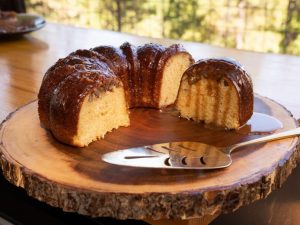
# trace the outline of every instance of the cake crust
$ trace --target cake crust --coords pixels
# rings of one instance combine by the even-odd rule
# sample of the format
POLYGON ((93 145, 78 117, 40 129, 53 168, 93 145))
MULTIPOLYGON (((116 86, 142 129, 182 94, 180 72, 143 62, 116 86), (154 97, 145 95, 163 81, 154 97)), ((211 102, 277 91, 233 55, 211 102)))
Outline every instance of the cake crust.
POLYGON ((59 83, 61 82, 69 76, 79 71, 101 70, 105 72, 111 68, 108 66, 110 62, 109 60, 95 52, 88 50, 77 50, 66 57, 58 60, 54 65, 49 68, 44 76, 38 95, 38 111, 42 125, 46 128, 50 128, 50 119, 49 121, 50 113, 49 109, 50 107, 50 103, 52 96, 53 92, 59 83))
POLYGON ((230 84, 234 85, 235 89, 237 95, 239 100, 238 104, 239 112, 239 124, 244 125, 251 117, 253 113, 254 100, 252 80, 245 70, 242 68, 240 64, 233 60, 224 58, 218 59, 208 59, 200 60, 187 69, 182 78, 183 80, 187 79, 189 84, 191 85, 198 82, 202 78, 219 82, 222 80, 226 80, 224 82, 225 86, 230 84))
POLYGON ((156 71, 157 63, 162 53, 166 48, 162 46, 157 44, 150 43, 143 46, 138 47, 137 53, 138 59, 140 63, 139 77, 138 90, 138 103, 139 107, 156 107, 158 99, 154 99, 154 90, 157 89, 155 82, 157 74, 156 71))
POLYGON ((130 74, 130 67, 129 63, 126 58, 126 57, 123 53, 120 48, 118 48, 111 46, 99 46, 97 47, 91 49, 91 50, 96 52, 101 55, 102 55, 106 58, 111 62, 114 62, 109 65, 111 69, 115 74, 117 76, 120 78, 123 84, 125 92, 126 99, 130 106, 132 104, 133 98, 134 89, 130 74))
POLYGON ((129 64, 129 71, 128 76, 129 84, 131 84, 131 97, 129 103, 129 108, 132 108, 138 106, 138 102, 139 96, 138 97, 139 92, 139 88, 138 83, 140 83, 139 71, 140 69, 140 62, 138 61, 137 48, 133 45, 127 42, 126 42, 120 46, 120 48, 125 56, 129 64))
POLYGON ((73 144, 73 137, 77 134, 80 109, 84 99, 89 95, 90 98, 97 98, 101 97, 101 92, 111 91, 113 87, 117 87, 122 86, 121 82, 114 74, 110 73, 105 74, 97 71, 81 71, 68 76, 65 80, 61 82, 55 90, 51 99, 50 104, 50 128, 54 136, 61 141, 68 144, 73 144))

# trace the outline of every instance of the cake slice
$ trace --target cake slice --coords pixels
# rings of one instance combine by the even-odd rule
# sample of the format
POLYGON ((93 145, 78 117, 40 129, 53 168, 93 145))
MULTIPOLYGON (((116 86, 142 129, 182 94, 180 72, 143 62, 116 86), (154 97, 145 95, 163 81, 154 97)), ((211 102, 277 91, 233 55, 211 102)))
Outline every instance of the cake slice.
POLYGON ((156 44, 147 44, 142 46, 136 47, 128 43, 124 43, 120 48, 121 48, 129 64, 130 69, 128 75, 128 82, 131 83, 131 100, 129 103, 129 108, 140 107, 162 108, 175 103, 181 79, 183 73, 194 61, 191 55, 180 44, 176 44, 166 47, 156 44))
POLYGON ((182 45, 178 44, 174 44, 165 49, 165 50, 161 55, 160 59, 157 63, 156 73, 156 77, 154 85, 156 87, 154 90, 154 94, 153 98, 157 100, 156 105, 157 108, 162 108, 170 105, 175 103, 179 88, 181 79, 185 70, 194 63, 194 60, 190 54, 184 49, 182 45))
POLYGON ((205 123, 215 127, 220 127, 228 129, 237 129, 246 123, 252 115, 253 111, 253 85, 250 77, 238 63, 232 60, 226 59, 210 59, 206 60, 200 60, 189 68, 183 75, 176 104, 176 107, 182 117, 205 123))
POLYGON ((72 74, 58 85, 53 94, 50 104, 50 124, 53 135, 59 140, 65 143, 81 147, 87 146, 91 142, 104 137, 105 134, 120 126, 129 126, 129 115, 123 86, 119 78, 112 74, 104 74, 97 71, 83 71, 72 74))
POLYGON ((50 102, 52 95, 53 91, 55 90, 59 83, 69 76, 79 71, 99 70, 103 70, 105 71, 110 70, 109 66, 106 61, 104 57, 101 58, 102 62, 98 59, 102 56, 89 50, 78 50, 73 52, 68 56, 64 58, 58 60, 54 65, 49 68, 44 76, 38 95, 38 111, 41 122, 44 127, 50 129, 50 122, 49 118, 50 112, 50 102))

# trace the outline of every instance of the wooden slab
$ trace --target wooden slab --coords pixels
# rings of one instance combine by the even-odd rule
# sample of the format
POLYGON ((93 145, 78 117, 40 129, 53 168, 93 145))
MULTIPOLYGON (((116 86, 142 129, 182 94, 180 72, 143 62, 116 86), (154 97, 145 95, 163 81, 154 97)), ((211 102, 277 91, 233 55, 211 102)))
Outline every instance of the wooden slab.
MULTIPOLYGON (((226 169, 204 172, 195 170, 189 171, 153 169, 144 169, 115 166, 102 162, 100 158, 102 154, 114 150, 143 145, 171 141, 198 141, 219 146, 223 146, 257 137, 253 135, 244 135, 231 131, 219 131, 207 129, 199 124, 176 117, 171 114, 149 109, 136 109, 131 112, 131 128, 121 128, 107 135, 104 140, 96 142, 85 148, 75 148, 61 144, 54 139, 50 133, 43 129, 40 125, 37 113, 37 102, 35 101, 19 109, 8 117, 2 124, 0 132, 1 142, 0 161, 4 176, 12 183, 25 189, 29 195, 53 206, 59 207, 66 211, 71 211, 91 216, 107 216, 122 219, 132 218, 136 219, 193 218, 230 212, 235 210, 241 206, 266 197, 273 190, 280 187, 294 168, 299 157, 298 144, 298 138, 292 138, 248 147, 233 153, 233 165, 226 169)), ((271 100, 258 96, 255 100, 255 111, 272 115, 281 120, 284 126, 280 131, 297 127, 295 120, 286 109, 271 100)))

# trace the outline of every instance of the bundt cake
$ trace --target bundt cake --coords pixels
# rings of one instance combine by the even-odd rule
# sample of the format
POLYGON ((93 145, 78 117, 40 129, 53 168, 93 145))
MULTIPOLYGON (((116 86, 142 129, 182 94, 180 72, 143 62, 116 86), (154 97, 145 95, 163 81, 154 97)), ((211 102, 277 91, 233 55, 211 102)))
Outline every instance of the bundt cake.
POLYGON ((120 48, 109 46, 101 46, 88 50, 77 50, 65 58, 59 60, 45 73, 38 95, 38 110, 41 123, 45 128, 49 129, 56 138, 64 143, 81 147, 86 146, 91 142, 102 137, 108 132, 115 128, 129 125, 128 108, 143 107, 162 108, 174 103, 177 96, 181 78, 185 70, 194 62, 191 56, 181 45, 175 44, 167 48, 157 44, 147 44, 143 46, 137 47, 125 42, 120 48))
POLYGON ((253 85, 250 77, 238 63, 229 59, 208 59, 204 60, 200 60, 187 69, 183 75, 176 103, 176 107, 182 117, 195 120, 193 121, 201 121, 212 126, 232 129, 236 129, 244 125, 251 116, 253 112, 253 85))

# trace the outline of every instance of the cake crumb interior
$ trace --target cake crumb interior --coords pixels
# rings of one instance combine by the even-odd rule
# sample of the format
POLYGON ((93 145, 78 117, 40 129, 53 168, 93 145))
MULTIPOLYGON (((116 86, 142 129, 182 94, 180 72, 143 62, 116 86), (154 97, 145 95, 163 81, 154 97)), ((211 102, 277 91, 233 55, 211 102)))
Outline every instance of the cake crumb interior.
POLYGON ((123 87, 113 87, 112 91, 102 92, 99 97, 93 96, 93 98, 86 96, 84 100, 80 111, 78 125, 78 131, 76 135, 73 140, 76 145, 82 147, 86 146, 91 142, 104 137, 105 134, 121 126, 129 126, 129 115, 125 98, 125 95, 123 87))
POLYGON ((185 70, 189 67, 191 63, 189 55, 183 53, 181 54, 177 54, 169 58, 165 65, 164 70, 162 77, 160 95, 159 104, 159 108, 168 106, 169 105, 174 103, 176 99, 178 92, 179 87, 180 85, 180 81, 185 70))
POLYGON ((224 127, 230 129, 236 129, 240 127, 239 120, 239 99, 237 93, 233 84, 226 81, 224 79, 218 82, 214 80, 202 77, 200 80, 190 85, 187 79, 183 79, 179 92, 176 107, 180 112, 181 116, 188 119, 192 119, 195 121, 201 121, 207 124, 212 124, 218 127, 224 127))

